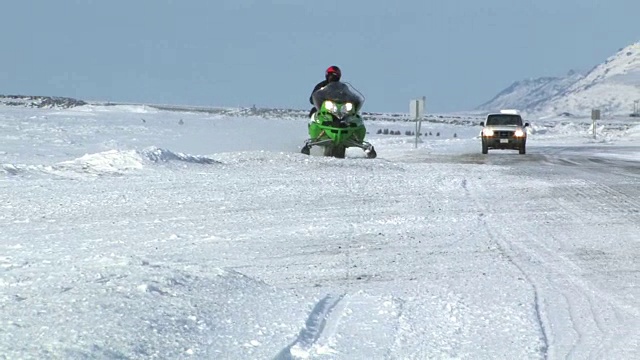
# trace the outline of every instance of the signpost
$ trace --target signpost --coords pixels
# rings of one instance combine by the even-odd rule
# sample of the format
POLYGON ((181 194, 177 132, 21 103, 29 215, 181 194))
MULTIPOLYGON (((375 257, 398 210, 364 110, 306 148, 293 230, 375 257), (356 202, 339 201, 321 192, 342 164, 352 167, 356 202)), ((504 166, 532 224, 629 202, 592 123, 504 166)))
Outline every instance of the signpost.
POLYGON ((592 128, 593 134, 593 138, 596 139, 596 121, 599 120, 600 120, 601 114, 600 109, 592 109, 591 114, 591 118, 593 122, 592 128))
POLYGON ((423 95, 423 97, 419 99, 414 99, 410 101, 410 117, 416 121, 415 142, 415 148, 417 148, 421 129, 421 120, 424 115, 424 111, 426 99, 423 95))

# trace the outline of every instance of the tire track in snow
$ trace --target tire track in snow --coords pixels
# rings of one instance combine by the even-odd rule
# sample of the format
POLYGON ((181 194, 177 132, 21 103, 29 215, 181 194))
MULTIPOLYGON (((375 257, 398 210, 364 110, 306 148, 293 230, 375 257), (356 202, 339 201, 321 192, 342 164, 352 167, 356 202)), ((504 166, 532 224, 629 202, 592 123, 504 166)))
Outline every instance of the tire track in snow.
MULTIPOLYGON (((538 238, 550 238, 553 234, 545 232, 544 228, 538 228, 536 236, 520 231, 518 226, 509 226, 507 230, 503 230, 499 227, 493 227, 483 219, 482 224, 492 240, 496 243, 505 257, 522 273, 523 277, 532 287, 534 294, 533 305, 537 322, 539 323, 543 344, 542 351, 545 359, 560 356, 559 352, 563 351, 566 358, 575 355, 584 344, 585 337, 597 333, 601 338, 603 334, 602 327, 594 309, 594 301, 589 291, 583 287, 575 286, 576 279, 570 280, 566 283, 561 281, 570 278, 569 260, 553 254, 538 238), (563 313, 562 309, 557 309, 544 308, 543 298, 550 302, 556 292, 566 299, 566 317, 571 321, 572 329, 576 334, 576 339, 570 344, 566 343, 571 339, 568 329, 561 328, 563 324, 549 317, 561 318, 557 315, 563 313), (592 324, 585 323, 585 317, 592 319, 592 324), (580 310, 586 310, 590 313, 586 316, 580 310), (515 261, 516 253, 522 261, 515 261), (569 350, 561 351, 562 346, 569 350), (541 266, 545 271, 540 271, 541 266), (549 274, 554 274, 554 278, 549 274)), ((486 213, 490 213, 489 209, 474 198, 475 205, 486 213)), ((504 224, 504 221, 496 220, 497 223, 504 224)), ((593 349, 587 352, 593 354, 593 349)))
MULTIPOLYGON (((507 257, 523 274, 535 291, 534 305, 545 340, 545 358, 565 357, 570 358, 605 357, 614 353, 627 353, 632 350, 636 333, 640 328, 640 309, 626 299, 602 289, 585 277, 588 270, 549 245, 560 244, 565 240, 558 238, 558 230, 553 228, 563 220, 554 219, 536 224, 535 233, 520 226, 507 226, 511 215, 493 212, 472 195, 474 204, 482 211, 497 216, 495 221, 503 226, 493 226, 483 221, 490 236, 501 248, 507 257)), ((554 209, 565 218, 579 223, 588 229, 595 223, 608 223, 607 219, 613 219, 616 224, 627 223, 631 229, 640 221, 640 202, 636 200, 639 194, 638 188, 629 182, 627 178, 610 178, 606 169, 595 169, 595 173, 587 172, 576 181, 575 170, 566 175, 573 179, 548 196, 552 203, 549 213, 554 209), (610 183, 614 179, 613 185, 609 186, 602 183, 610 183)), ((536 177, 535 169, 519 168, 519 175, 536 177)), ((467 191, 467 183, 463 180, 462 187, 467 191)))
POLYGON ((335 328, 339 319, 343 306, 342 301, 347 294, 334 295, 328 294, 315 305, 308 317, 304 327, 293 342, 274 357, 274 360, 286 360, 305 359, 311 357, 311 352, 314 347, 321 346, 320 341, 321 337, 327 337, 331 334, 325 334, 328 328, 335 328))
MULTIPOLYGON (((604 184, 595 181, 580 179, 575 182, 571 187, 563 190, 563 194, 559 197, 565 197, 573 202, 581 204, 592 209, 596 209, 600 212, 604 210, 608 213, 619 214, 620 217, 629 218, 634 218, 636 223, 640 222, 640 201, 636 200, 639 192, 636 189, 635 194, 628 194, 604 184)), ((564 206, 566 210, 571 212, 579 218, 584 218, 583 212, 579 212, 564 206)), ((636 184, 629 185, 630 189, 636 187, 636 184)))
POLYGON ((403 347, 403 335, 406 333, 410 334, 415 331, 409 321, 407 321, 404 313, 405 309, 406 301, 401 298, 393 297, 392 300, 398 308, 397 315, 395 319, 396 323, 394 327, 393 342, 391 346, 386 350, 384 358, 387 359, 393 359, 397 357, 393 354, 400 354, 403 347))
MULTIPOLYGON (((543 266, 548 267, 547 274, 553 274, 555 269, 568 283, 562 291, 569 293, 569 288, 574 289, 581 296, 571 296, 567 303, 570 317, 578 334, 578 340, 568 352, 566 357, 577 356, 603 357, 607 355, 607 351, 618 348, 620 343, 625 339, 632 339, 633 330, 624 333, 624 323, 636 322, 635 328, 640 331, 640 311, 636 305, 625 300, 600 288, 582 276, 587 270, 572 260, 551 249, 531 235, 523 232, 521 235, 537 248, 528 247, 529 252, 538 259, 543 266), (589 338, 593 344, 595 335, 599 337, 597 344, 585 354, 581 347, 589 338), (579 311, 587 309, 591 315, 587 318, 579 311), (562 265, 561 272, 556 269, 562 265)), ((601 222, 607 218, 614 218, 619 222, 625 222, 632 226, 640 221, 640 204, 637 200, 639 191, 637 187, 631 186, 625 192, 592 180, 581 179, 560 188, 560 195, 555 198, 555 204, 574 220, 586 227, 596 222, 601 222), (584 209, 597 209, 597 211, 588 211, 584 209)), ((545 226, 539 229, 539 238, 547 238, 559 243, 561 239, 555 239, 553 233, 545 231, 545 226)), ((548 282, 560 289, 560 278, 548 276, 548 282)))
MULTIPOLYGON (((492 228, 487 222, 485 215, 488 211, 487 207, 475 197, 468 187, 468 183, 467 179, 462 179, 461 186, 464 191, 472 200, 476 208, 480 209, 479 220, 489 237, 496 245, 503 256, 518 269, 528 283, 532 287, 534 301, 533 305, 539 329, 542 345, 540 350, 543 358, 548 360, 549 354, 549 346, 550 342, 546 325, 547 321, 543 315, 538 287, 533 280, 520 264, 517 263, 507 250, 509 243, 503 241, 494 233, 492 228)), ((511 237, 504 237, 508 239, 511 237)))
MULTIPOLYGON (((517 231, 511 235, 524 241, 510 244, 519 252, 527 255, 535 267, 543 267, 545 293, 550 296, 554 293, 560 293, 567 301, 567 315, 570 319, 574 330, 577 334, 577 338, 569 347, 566 343, 568 334, 564 333, 558 337, 554 356, 586 358, 607 356, 607 350, 616 349, 616 337, 622 334, 616 328, 623 324, 612 322, 612 319, 623 319, 622 313, 627 313, 637 318, 638 314, 630 304, 625 304, 594 286, 580 276, 583 271, 578 265, 549 248, 535 237, 522 231, 517 231), (560 344, 568 347, 564 354, 560 354, 560 344)), ((540 229, 539 235, 543 238, 552 238, 552 234, 546 233, 544 229, 540 229)), ((562 324, 556 323, 554 327, 559 328, 562 324)), ((556 313, 562 309, 555 309, 556 313)))
POLYGON ((540 339, 542 343, 540 350, 544 359, 548 359, 550 351, 550 343, 551 343, 547 329, 549 321, 544 317, 545 312, 541 305, 540 294, 539 287, 522 265, 515 261, 513 256, 511 254, 515 252, 512 248, 513 243, 511 242, 501 240, 501 238, 509 239, 508 235, 504 235, 508 237, 502 237, 493 232, 493 228, 485 221, 487 220, 483 218, 481 222, 486 232, 495 243, 504 257, 517 268, 527 282, 531 286, 533 293, 533 305, 536 321, 538 325, 540 334, 540 339))

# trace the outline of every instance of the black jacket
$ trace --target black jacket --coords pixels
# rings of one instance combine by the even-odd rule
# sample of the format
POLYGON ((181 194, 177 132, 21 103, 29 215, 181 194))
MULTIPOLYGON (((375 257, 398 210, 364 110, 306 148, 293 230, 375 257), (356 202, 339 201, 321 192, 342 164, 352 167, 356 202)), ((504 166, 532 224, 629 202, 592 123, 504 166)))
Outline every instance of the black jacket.
POLYGON ((312 96, 316 91, 325 86, 330 82, 326 80, 324 80, 315 85, 315 86, 309 98, 309 102, 313 105, 314 105, 312 96))

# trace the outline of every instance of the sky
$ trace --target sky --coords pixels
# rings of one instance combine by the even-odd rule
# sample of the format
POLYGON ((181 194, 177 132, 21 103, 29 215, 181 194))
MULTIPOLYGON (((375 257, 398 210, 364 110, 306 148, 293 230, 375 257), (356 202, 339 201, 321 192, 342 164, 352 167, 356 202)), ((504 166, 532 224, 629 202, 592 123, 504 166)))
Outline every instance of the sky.
POLYGON ((365 111, 408 112, 410 99, 427 96, 426 112, 450 112, 470 110, 490 99, 513 82, 524 78, 563 75, 571 69, 588 70, 615 53, 618 49, 640 40, 637 23, 640 2, 635 0, 518 0, 380 1, 216 0, 112 0, 108 1, 76 0, 23 0, 4 3, 0 15, 0 31, 3 35, 0 62, 0 94, 69 96, 86 100, 217 106, 309 107, 308 98, 313 86, 324 77, 324 70, 330 65, 339 65, 343 71, 343 80, 350 82, 366 96, 365 111))

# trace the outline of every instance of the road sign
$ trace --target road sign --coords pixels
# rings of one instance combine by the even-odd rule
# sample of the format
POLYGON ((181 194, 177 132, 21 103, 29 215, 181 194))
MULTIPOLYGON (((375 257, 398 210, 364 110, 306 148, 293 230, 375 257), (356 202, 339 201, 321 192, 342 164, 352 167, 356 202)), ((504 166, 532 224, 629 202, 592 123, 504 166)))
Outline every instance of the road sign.
POLYGON ((411 118, 416 120, 421 118, 424 116, 425 98, 425 97, 420 98, 422 99, 414 99, 410 101, 410 116, 411 118))

